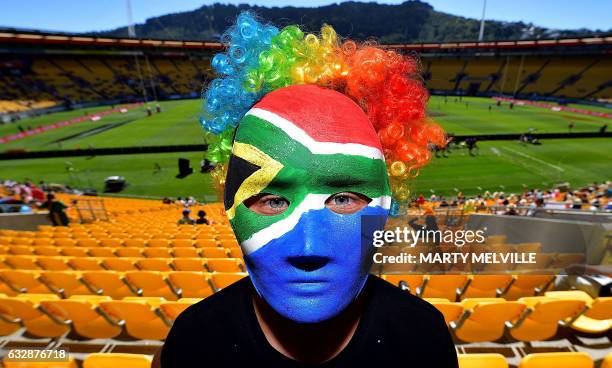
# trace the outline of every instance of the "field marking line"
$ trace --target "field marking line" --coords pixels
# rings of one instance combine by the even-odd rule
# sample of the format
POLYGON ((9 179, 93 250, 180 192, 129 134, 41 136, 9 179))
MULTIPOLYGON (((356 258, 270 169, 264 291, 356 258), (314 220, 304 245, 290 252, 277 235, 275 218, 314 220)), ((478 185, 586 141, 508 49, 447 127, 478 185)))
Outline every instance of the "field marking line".
POLYGON ((532 156, 522 152, 506 147, 501 147, 501 149, 507 150, 521 156, 532 160, 548 166, 555 169, 560 171, 563 172, 566 170, 561 167, 557 166, 545 161, 532 156))

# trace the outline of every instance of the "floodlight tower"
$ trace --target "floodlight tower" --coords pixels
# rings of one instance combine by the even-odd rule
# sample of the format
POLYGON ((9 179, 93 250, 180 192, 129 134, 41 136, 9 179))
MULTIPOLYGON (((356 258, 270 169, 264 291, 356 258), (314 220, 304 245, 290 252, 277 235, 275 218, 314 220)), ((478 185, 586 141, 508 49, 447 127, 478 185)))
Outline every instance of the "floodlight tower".
POLYGON ((485 22, 486 2, 488 1, 484 0, 483 1, 483 6, 481 19, 480 26, 478 41, 480 42, 483 41, 484 31, 485 26, 485 22))
MULTIPOLYGON (((131 0, 126 0, 126 6, 128 22, 128 34, 129 38, 136 38, 136 33, 134 24, 132 11, 131 0)), ((137 52, 134 56, 135 58, 135 62, 138 75, 140 82, 141 87, 144 101, 147 106, 147 109, 149 109, 148 103, 149 103, 146 89, 142 74, 137 52)))

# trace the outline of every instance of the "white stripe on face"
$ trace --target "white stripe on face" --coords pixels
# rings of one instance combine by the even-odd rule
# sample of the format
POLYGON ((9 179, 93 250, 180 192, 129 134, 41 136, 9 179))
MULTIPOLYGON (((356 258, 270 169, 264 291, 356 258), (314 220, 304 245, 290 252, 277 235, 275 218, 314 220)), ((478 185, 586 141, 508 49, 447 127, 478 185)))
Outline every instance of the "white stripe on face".
MULTIPOLYGON (((241 243, 243 253, 247 255, 254 252, 271 241, 280 237, 292 230, 298 223, 303 214, 311 210, 320 210, 325 208, 325 201, 333 194, 307 194, 303 201, 296 207, 290 215, 283 219, 274 223, 266 228, 262 229, 255 233, 248 239, 241 243)), ((382 196, 372 199, 368 206, 371 207, 380 207, 389 210, 391 202, 391 196, 382 196)))
POLYGON ((282 130, 290 137, 303 145, 314 154, 340 154, 353 155, 365 157, 372 159, 378 159, 385 160, 382 152, 377 148, 355 143, 317 142, 303 130, 290 121, 272 112, 259 108, 253 108, 244 115, 246 116, 251 115, 266 121, 282 130))

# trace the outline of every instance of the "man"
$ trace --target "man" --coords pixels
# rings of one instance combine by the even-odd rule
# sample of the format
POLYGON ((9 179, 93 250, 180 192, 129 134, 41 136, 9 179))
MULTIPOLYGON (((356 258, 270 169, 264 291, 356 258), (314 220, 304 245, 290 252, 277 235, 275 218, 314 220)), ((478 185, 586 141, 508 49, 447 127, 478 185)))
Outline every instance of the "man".
POLYGON ((323 366, 332 367, 390 366, 452 368, 457 366, 456 353, 442 315, 430 304, 368 273, 372 263, 372 231, 383 227, 390 205, 390 187, 381 144, 374 128, 361 108, 347 96, 335 91, 311 85, 294 85, 269 92, 241 120, 235 135, 225 186, 225 208, 243 252, 249 276, 194 305, 181 314, 172 327, 161 353, 161 367, 166 368, 262 366, 281 367, 323 366))
POLYGON ((195 220, 191 218, 190 217, 190 211, 187 209, 186 209, 182 211, 182 218, 180 218, 177 222, 178 225, 191 225, 195 224, 195 220))

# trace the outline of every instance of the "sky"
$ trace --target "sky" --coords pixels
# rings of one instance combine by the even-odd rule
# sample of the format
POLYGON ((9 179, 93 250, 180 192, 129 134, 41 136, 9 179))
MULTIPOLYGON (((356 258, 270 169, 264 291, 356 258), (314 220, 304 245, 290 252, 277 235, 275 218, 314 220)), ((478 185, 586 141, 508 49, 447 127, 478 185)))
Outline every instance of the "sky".
MULTIPOLYGON (((126 0, 0 0, 0 26, 50 31, 81 32, 113 29, 128 24, 126 0)), ((588 28, 593 29, 608 30, 612 28, 612 0, 487 0, 486 19, 507 21, 522 21, 549 28, 566 29, 588 28)), ((177 12, 192 10, 204 5, 209 5, 216 2, 237 4, 246 3, 264 6, 317 6, 340 2, 340 0, 271 0, 264 1, 246 0, 131 0, 134 21, 139 24, 151 17, 177 12)), ((425 0, 437 10, 451 14, 480 19, 484 0, 425 0)), ((378 3, 397 4, 404 0, 382 0, 378 3)))

